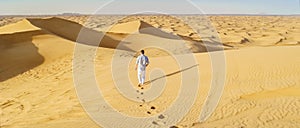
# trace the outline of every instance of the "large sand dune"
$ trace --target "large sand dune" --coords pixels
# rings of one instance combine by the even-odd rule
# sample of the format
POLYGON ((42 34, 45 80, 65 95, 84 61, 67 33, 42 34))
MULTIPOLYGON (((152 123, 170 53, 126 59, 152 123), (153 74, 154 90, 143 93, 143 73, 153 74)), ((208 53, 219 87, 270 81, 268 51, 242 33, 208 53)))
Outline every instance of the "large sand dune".
POLYGON ((118 33, 132 34, 137 33, 141 33, 148 34, 164 38, 173 39, 179 39, 179 37, 177 37, 171 33, 168 33, 161 30, 143 21, 139 20, 135 20, 130 22, 122 23, 114 25, 110 30, 109 28, 109 32, 118 33))
MULTIPOLYGON (((31 24, 56 35, 69 40, 80 43, 94 46, 98 46, 107 48, 120 49, 130 51, 138 51, 139 49, 136 44, 143 45, 148 46, 146 45, 160 46, 164 48, 168 48, 169 46, 173 46, 169 50, 174 53, 176 49, 177 54, 187 53, 187 50, 189 50, 196 53, 201 52, 206 52, 208 47, 213 51, 223 49, 219 47, 221 46, 203 44, 202 42, 196 41, 180 35, 176 35, 169 33, 165 32, 146 23, 138 20, 127 23, 123 23, 114 25, 108 32, 101 32, 90 29, 83 26, 75 22, 70 21, 59 18, 48 18, 44 19, 28 19, 31 24), (182 45, 186 45, 186 49, 182 49, 182 45), (182 50, 177 51, 181 48, 182 50), (166 43, 159 43, 164 42, 166 43)), ((150 49, 150 53, 152 53, 150 49)))
MULTIPOLYGON (((95 68, 97 80, 105 98, 112 106, 121 112, 130 116, 147 117, 157 115, 166 109, 176 98, 180 89, 180 78, 182 73, 198 69, 200 74, 200 86, 196 101, 191 110, 176 126, 181 127, 268 127, 300 127, 299 117, 300 95, 300 81, 299 77, 300 67, 300 47, 293 41, 298 39, 296 35, 298 26, 290 30, 287 35, 282 35, 288 39, 276 44, 277 38, 271 38, 275 41, 269 39, 274 36, 271 32, 262 39, 262 35, 251 33, 252 37, 240 44, 240 33, 231 33, 226 30, 226 35, 221 35, 222 39, 234 40, 238 42, 228 41, 229 44, 240 47, 239 49, 225 51, 226 59, 226 76, 225 89, 218 107, 209 119, 204 122, 198 122, 198 118, 209 89, 211 81, 211 62, 209 53, 199 53, 205 51, 200 41, 197 42, 196 37, 190 36, 194 41, 177 38, 177 39, 167 38, 150 33, 140 32, 140 27, 144 25, 150 30, 159 31, 177 37, 188 34, 183 32, 188 30, 181 30, 182 34, 166 32, 151 23, 145 23, 137 18, 127 23, 117 24, 110 32, 106 33, 93 30, 75 22, 57 18, 46 18, 42 19, 24 19, 18 22, 0 28, 0 105, 1 111, 0 126, 4 128, 19 128, 62 127, 71 128, 75 127, 86 128, 100 127, 92 121, 84 111, 78 100, 74 86, 72 67, 73 53, 75 42, 99 47, 95 59, 95 68), (183 42, 192 49, 199 65, 191 65, 184 70, 179 68, 175 60, 164 51, 155 49, 149 49, 145 52, 150 56, 151 64, 148 70, 147 79, 154 85, 165 79, 167 81, 165 89, 160 97, 153 101, 142 104, 124 98, 114 86, 111 69, 111 61, 116 48, 123 48, 133 56, 138 49, 133 43, 154 43, 162 43, 166 45, 183 42), (162 69, 166 75, 149 73, 158 68, 162 69), (91 38, 77 38, 81 30, 91 38), (103 41, 96 40, 100 36, 104 37, 103 41), (118 46, 122 40, 124 46, 118 46), (258 46, 273 46, 271 47, 256 47, 258 46), (136 34, 128 34, 134 32, 136 34)), ((140 95, 152 86, 148 84, 142 89, 136 86, 136 73, 133 69, 134 65, 132 60, 128 73, 135 88, 139 90, 140 95)), ((160 127, 164 127, 161 118, 147 123, 160 127)), ((183 27, 172 26, 177 30, 183 27)), ((125 77, 116 80, 125 81, 125 77)), ((234 21, 229 16, 226 20, 234 21)), ((185 51, 181 51, 176 54, 181 54, 185 51)), ((170 22, 178 22, 171 20, 170 22)))
POLYGON ((11 25, 2 27, 2 30, 0 35, 1 43, 1 68, 0 80, 3 81, 9 78, 13 77, 17 75, 25 72, 41 64, 51 62, 63 56, 67 53, 71 53, 74 43, 51 33, 45 30, 32 25, 29 21, 25 19, 21 21, 11 25))

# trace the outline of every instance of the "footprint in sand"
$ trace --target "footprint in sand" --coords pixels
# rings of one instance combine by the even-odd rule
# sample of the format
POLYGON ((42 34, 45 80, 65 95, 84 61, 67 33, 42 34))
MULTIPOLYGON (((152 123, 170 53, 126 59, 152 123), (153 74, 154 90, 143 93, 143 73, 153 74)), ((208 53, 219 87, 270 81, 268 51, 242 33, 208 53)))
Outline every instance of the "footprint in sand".
POLYGON ((159 119, 164 119, 165 117, 165 116, 161 114, 161 115, 158 116, 159 119))
POLYGON ((154 121, 153 120, 152 124, 157 125, 158 125, 158 123, 154 121))
POLYGON ((1 112, 1 120, 4 125, 10 120, 19 116, 26 113, 31 110, 31 106, 30 104, 26 102, 22 102, 14 98, 11 98, 7 99, 0 99, 1 100, 0 104, 1 112))
MULTIPOLYGON (((151 106, 150 108, 152 111, 156 109, 154 106, 151 106)), ((147 111, 148 114, 151 114, 151 111, 147 111)))

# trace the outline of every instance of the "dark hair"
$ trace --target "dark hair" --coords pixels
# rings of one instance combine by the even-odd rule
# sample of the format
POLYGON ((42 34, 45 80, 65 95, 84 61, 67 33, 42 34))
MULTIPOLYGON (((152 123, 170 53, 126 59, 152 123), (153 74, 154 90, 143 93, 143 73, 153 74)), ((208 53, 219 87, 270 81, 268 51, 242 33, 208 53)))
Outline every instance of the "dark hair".
POLYGON ((141 50, 141 53, 144 54, 144 50, 141 50))

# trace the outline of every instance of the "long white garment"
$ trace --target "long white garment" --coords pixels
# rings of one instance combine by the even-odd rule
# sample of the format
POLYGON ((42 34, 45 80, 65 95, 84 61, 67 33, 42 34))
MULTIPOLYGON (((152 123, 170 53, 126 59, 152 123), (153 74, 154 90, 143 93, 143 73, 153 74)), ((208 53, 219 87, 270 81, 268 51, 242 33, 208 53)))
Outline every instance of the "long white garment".
POLYGON ((138 78, 139 84, 143 85, 145 81, 145 70, 138 70, 138 78))
POLYGON ((138 56, 136 63, 138 66, 137 71, 138 69, 138 78, 139 84, 144 84, 145 80, 145 76, 146 70, 145 72, 146 67, 149 63, 149 61, 148 57, 142 54, 143 55, 138 56))

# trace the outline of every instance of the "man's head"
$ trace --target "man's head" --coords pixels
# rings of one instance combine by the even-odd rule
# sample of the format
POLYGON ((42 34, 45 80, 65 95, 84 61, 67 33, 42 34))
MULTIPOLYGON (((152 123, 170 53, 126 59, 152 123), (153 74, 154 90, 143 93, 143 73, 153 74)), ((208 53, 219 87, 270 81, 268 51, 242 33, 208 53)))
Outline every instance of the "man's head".
POLYGON ((140 54, 144 54, 144 50, 139 51, 142 53, 140 54))

